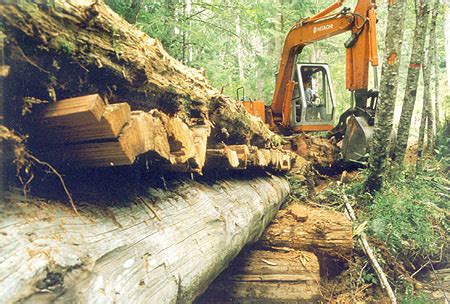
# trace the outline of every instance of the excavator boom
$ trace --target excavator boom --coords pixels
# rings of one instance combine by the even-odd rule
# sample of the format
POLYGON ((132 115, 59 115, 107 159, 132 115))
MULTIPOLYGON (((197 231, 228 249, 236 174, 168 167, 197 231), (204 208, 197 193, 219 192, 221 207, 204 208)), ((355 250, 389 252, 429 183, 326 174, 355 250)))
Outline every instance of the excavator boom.
POLYGON ((271 110, 276 122, 281 120, 282 127, 290 126, 290 107, 293 85, 293 74, 297 57, 306 45, 351 31, 351 37, 346 43, 346 88, 351 91, 368 90, 369 61, 374 66, 378 66, 378 60, 376 36, 376 21, 375 4, 370 0, 359 0, 353 13, 344 7, 340 12, 329 15, 343 4, 344 0, 340 0, 313 17, 300 21, 292 27, 286 37, 280 61, 279 70, 272 102, 271 110))

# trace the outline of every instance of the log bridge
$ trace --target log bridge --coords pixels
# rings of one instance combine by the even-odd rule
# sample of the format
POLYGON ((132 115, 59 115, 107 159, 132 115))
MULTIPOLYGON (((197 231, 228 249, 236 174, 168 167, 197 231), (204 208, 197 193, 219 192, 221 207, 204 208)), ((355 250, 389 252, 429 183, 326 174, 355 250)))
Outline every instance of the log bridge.
MULTIPOLYGON (((222 94, 210 85, 202 72, 185 66, 167 53, 158 41, 143 33, 117 15, 101 0, 56 0, 52 1, 0 1, 0 19, 5 37, 5 64, 0 67, 5 88, 5 123, 9 128, 29 136, 27 147, 41 159, 66 172, 95 170, 114 167, 108 183, 124 173, 119 169, 132 167, 135 163, 151 164, 166 171, 202 173, 215 168, 218 172, 259 168, 285 172, 291 169, 297 156, 281 148, 282 140, 258 119, 247 114, 241 104, 222 94)), ((214 181, 195 176, 195 180, 178 179, 163 186, 146 185, 145 181, 139 180, 139 195, 129 189, 127 184, 118 185, 116 191, 131 193, 111 200, 90 178, 78 179, 78 186, 71 189, 79 214, 59 200, 43 196, 24 196, 17 190, 9 192, 6 201, 0 203, 0 302, 147 303, 189 303, 197 299, 247 244, 257 241, 289 193, 289 184, 285 178, 261 172, 259 176, 222 177, 214 181), (82 200, 76 192, 84 190, 90 195, 82 200)), ((243 282, 229 298, 244 299, 250 295, 256 299, 263 299, 267 289, 273 298, 282 296, 276 291, 273 278, 279 275, 280 284, 291 288, 284 299, 298 299, 299 292, 311 288, 306 294, 309 300, 318 298, 317 283, 319 267, 317 255, 300 246, 275 258, 263 247, 286 246, 290 237, 281 233, 279 245, 269 232, 252 256, 239 258, 248 261, 249 269, 238 268, 230 274, 233 280, 243 282), (263 271, 266 275, 260 278, 254 274, 263 271), (293 273, 281 275, 288 267, 293 273), (301 266, 299 261, 311 261, 301 266)), ((324 233, 306 237, 294 228, 289 228, 298 244, 329 235, 324 233)))

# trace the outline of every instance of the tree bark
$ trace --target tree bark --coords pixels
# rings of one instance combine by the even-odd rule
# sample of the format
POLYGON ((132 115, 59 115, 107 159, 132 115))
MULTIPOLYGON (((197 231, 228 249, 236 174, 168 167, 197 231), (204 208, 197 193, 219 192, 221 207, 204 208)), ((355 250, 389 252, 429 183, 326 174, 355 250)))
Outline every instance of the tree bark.
POLYGON ((78 205, 79 216, 61 203, 28 198, 15 194, 10 194, 8 203, 0 204, 0 296, 3 302, 25 302, 30 303, 55 301, 77 303, 189 303, 205 291, 207 287, 247 243, 256 241, 272 218, 289 190, 288 181, 279 177, 223 179, 213 182, 199 182, 188 180, 164 183, 165 188, 151 187, 143 189, 142 194, 125 194, 123 190, 116 190, 118 197, 109 193, 114 200, 99 194, 96 201, 90 200, 78 205))
POLYGON ((375 120, 374 135, 370 146, 369 161, 369 173, 366 184, 366 190, 372 193, 381 189, 383 181, 383 176, 386 170, 386 165, 390 143, 390 139, 393 126, 393 120, 398 84, 398 74, 403 36, 404 22, 404 17, 406 5, 406 0, 389 1, 387 29, 385 39, 385 58, 383 63, 380 90, 380 97, 378 102, 375 120))
POLYGON ((422 160, 424 150, 429 152, 433 150, 434 134, 434 116, 431 92, 431 74, 434 63, 435 44, 436 42, 433 38, 435 38, 437 13, 439 8, 439 0, 434 1, 429 33, 428 51, 424 52, 423 79, 424 83, 423 102, 419 134, 417 154, 416 167, 419 168, 422 160), (426 130, 427 137, 425 142, 425 129, 426 130))
MULTIPOLYGON (((450 28, 450 2, 447 1, 447 9, 446 9, 444 25, 443 31, 445 36, 445 53, 446 67, 450 67, 450 31, 447 30, 450 28)), ((447 85, 450 90, 450 68, 448 68, 447 69, 447 85)))
POLYGON ((419 0, 417 6, 416 23, 412 46, 412 51, 407 75, 405 95, 403 102, 401 115, 398 128, 397 136, 397 140, 395 148, 395 155, 397 164, 402 165, 403 163, 408 143, 414 106, 416 100, 418 81, 423 58, 425 39, 428 24, 429 10, 429 5, 426 0, 419 0))
POLYGON ((424 68, 428 70, 428 87, 427 91, 428 106, 426 114, 427 114, 427 142, 426 151, 432 154, 434 149, 435 135, 435 131, 437 128, 437 124, 435 112, 437 111, 436 107, 433 108, 431 85, 431 79, 432 70, 435 65, 435 60, 438 60, 434 55, 436 51, 436 31, 437 21, 439 10, 440 4, 440 0, 435 0, 431 17, 430 30, 430 37, 428 61, 427 66, 424 68))
MULTIPOLYGON (((439 99, 440 83, 440 74, 439 63, 440 59, 438 56, 438 46, 436 45, 433 56, 434 58, 434 78, 434 99, 435 119, 436 131, 437 133, 439 129, 441 124, 440 121, 440 117, 441 107, 439 99)), ((433 37, 433 41, 437 44, 436 32, 435 31, 435 36, 433 37)))

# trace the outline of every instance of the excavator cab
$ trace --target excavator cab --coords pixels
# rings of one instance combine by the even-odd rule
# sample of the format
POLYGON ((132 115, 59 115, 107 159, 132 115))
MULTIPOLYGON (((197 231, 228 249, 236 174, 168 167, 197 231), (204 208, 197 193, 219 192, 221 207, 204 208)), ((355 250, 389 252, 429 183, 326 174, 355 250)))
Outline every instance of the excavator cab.
POLYGON ((298 63, 295 68, 293 77, 294 85, 292 96, 290 127, 295 131, 330 131, 334 126, 334 122, 336 106, 332 84, 328 64, 298 63))

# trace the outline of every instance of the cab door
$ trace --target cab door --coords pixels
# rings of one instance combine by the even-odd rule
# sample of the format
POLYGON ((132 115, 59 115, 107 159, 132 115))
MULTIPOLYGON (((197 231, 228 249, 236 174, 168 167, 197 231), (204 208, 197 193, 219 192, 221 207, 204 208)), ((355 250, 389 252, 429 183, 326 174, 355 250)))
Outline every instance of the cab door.
POLYGON ((292 107, 291 128, 295 131, 328 131, 333 128, 335 115, 336 106, 328 64, 298 63, 293 76, 295 83, 291 107, 292 107))

